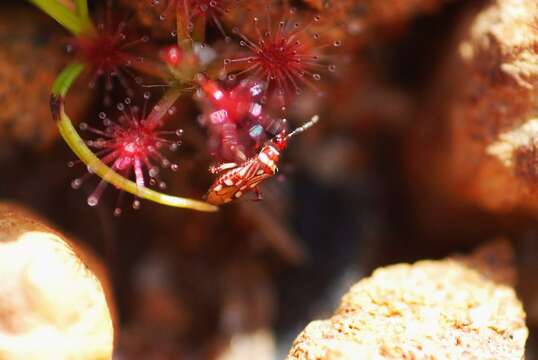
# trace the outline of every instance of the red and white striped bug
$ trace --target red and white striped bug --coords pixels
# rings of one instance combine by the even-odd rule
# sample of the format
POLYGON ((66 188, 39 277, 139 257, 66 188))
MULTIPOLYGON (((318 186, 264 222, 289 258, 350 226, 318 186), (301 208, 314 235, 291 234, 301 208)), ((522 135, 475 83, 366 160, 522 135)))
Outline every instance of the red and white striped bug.
POLYGON ((263 181, 275 175, 278 171, 277 165, 280 159, 280 154, 287 146, 288 140, 292 137, 306 130, 318 122, 319 118, 316 114, 305 124, 288 134, 285 130, 281 132, 263 146, 257 155, 240 164, 234 163, 224 163, 220 165, 211 167, 210 172, 214 174, 221 174, 214 182, 208 191, 206 197, 207 202, 214 205, 221 205, 232 201, 238 199, 247 192, 255 191, 259 200, 262 197, 258 187, 263 181))

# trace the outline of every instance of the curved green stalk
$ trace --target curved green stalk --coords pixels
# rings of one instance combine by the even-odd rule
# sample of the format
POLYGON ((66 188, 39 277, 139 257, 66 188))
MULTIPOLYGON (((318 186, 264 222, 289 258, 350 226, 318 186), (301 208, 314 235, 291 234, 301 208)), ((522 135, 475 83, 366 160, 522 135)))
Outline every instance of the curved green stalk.
POLYGON ((73 83, 78 77, 84 68, 84 64, 70 64, 64 69, 55 82, 52 89, 51 108, 54 119, 56 121, 61 135, 70 148, 85 165, 94 173, 107 182, 122 190, 130 193, 138 197, 164 205, 175 207, 186 208, 199 211, 211 212, 219 210, 218 208, 205 202, 186 198, 173 196, 165 194, 143 187, 138 186, 133 182, 125 178, 106 165, 88 148, 75 129, 70 119, 65 112, 64 101, 66 94, 73 83))

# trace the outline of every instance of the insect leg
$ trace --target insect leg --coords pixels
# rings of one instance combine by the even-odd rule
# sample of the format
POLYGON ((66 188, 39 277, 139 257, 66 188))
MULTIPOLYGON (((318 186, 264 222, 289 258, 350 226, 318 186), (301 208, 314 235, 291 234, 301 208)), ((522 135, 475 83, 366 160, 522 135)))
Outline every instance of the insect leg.
POLYGON ((209 172, 213 174, 217 174, 223 171, 227 170, 232 169, 238 166, 238 164, 236 163, 223 163, 219 165, 212 166, 209 168, 209 172))
POLYGON ((255 201, 259 201, 263 200, 263 196, 259 187, 255 187, 254 189, 255 195, 256 193, 256 197, 255 201))

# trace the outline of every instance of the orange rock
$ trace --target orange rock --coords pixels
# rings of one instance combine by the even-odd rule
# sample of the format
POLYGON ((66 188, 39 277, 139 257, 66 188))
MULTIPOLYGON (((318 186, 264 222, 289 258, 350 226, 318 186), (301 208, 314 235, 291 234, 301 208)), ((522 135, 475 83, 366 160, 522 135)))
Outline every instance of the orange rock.
POLYGON ((444 191, 454 198, 496 212, 507 212, 522 208, 538 215, 538 171, 536 151, 538 124, 536 113, 538 102, 534 88, 538 81, 538 4, 532 1, 512 0, 497 0, 469 10, 464 21, 459 26, 454 44, 441 71, 440 78, 436 80, 421 116, 423 124, 418 127, 414 141, 421 143, 412 153, 410 158, 421 179, 436 192, 444 191), (431 164, 427 168, 420 170, 421 164, 431 164))
POLYGON ((45 225, 33 214, 15 205, 2 203, 0 207, 0 321, 0 359, 20 360, 37 359, 112 359, 112 353, 114 336, 111 306, 111 297, 104 296, 108 285, 102 265, 87 251, 76 245, 58 232, 45 225))
MULTIPOLYGON (((400 359, 523 359, 528 330, 525 325, 525 315, 522 306, 511 287, 495 283, 479 272, 468 266, 473 263, 478 263, 482 271, 487 268, 486 274, 495 271, 510 273, 512 269, 503 267, 502 262, 484 261, 484 255, 490 251, 486 248, 471 258, 448 259, 436 261, 421 261, 414 264, 398 264, 376 270, 371 277, 361 280, 342 298, 341 305, 331 319, 311 322, 296 339, 287 360, 400 359)), ((506 250, 501 243, 496 249, 506 250)))

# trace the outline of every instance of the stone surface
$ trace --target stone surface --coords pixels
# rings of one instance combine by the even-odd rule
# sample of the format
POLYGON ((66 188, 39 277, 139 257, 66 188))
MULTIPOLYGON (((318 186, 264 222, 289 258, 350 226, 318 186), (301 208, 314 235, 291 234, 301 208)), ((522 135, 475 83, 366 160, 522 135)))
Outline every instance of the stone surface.
MULTIPOLYGON (((398 264, 376 270, 371 277, 361 280, 342 298, 341 305, 331 319, 311 322, 296 339, 287 360, 370 359, 523 359, 525 344, 528 335, 523 308, 511 287, 493 282, 481 273, 469 267, 470 264, 479 264, 480 270, 492 274, 494 269, 507 274, 514 270, 503 268, 502 261, 484 261, 489 249, 481 249, 476 256, 468 258, 461 257, 435 261, 421 261, 414 264, 398 264)), ((506 244, 497 244, 501 252, 506 244)), ((500 276, 505 280, 510 277, 500 276)))
POLYGON ((91 254, 56 231, 43 224, 36 216, 13 204, 0 203, 0 288, 0 359, 20 360, 45 359, 78 359, 82 360, 111 359, 112 355, 114 336, 110 297, 105 297, 105 291, 108 287, 103 268, 91 254))
POLYGON ((538 162, 536 154, 538 123, 536 116, 538 105, 535 88, 538 80, 538 2, 522 0, 497 0, 469 7, 457 28, 454 43, 444 58, 445 62, 441 67, 439 77, 433 81, 424 107, 420 108, 419 123, 414 129, 415 133, 413 140, 419 144, 410 155, 410 161, 423 182, 418 181, 419 186, 433 186, 435 192, 447 192, 454 198, 490 211, 504 213, 519 209, 524 209, 538 215, 538 162), (424 169, 424 163, 433 165, 424 169))

